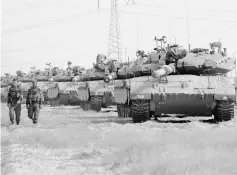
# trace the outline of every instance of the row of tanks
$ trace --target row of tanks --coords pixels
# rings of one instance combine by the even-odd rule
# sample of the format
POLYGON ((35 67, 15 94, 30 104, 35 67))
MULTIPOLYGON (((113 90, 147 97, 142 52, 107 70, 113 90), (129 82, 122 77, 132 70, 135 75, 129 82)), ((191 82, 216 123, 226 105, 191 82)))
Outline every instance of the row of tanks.
MULTIPOLYGON (((44 93, 45 101, 49 101, 51 106, 66 105, 80 105, 83 110, 93 110, 100 111, 102 107, 107 107, 111 105, 117 105, 118 117, 132 117, 134 123, 150 120, 152 116, 156 118, 165 114, 184 114, 192 116, 207 116, 214 115, 216 120, 230 120, 234 115, 234 101, 236 104, 236 85, 228 78, 223 76, 234 68, 233 59, 228 57, 226 50, 222 51, 221 42, 210 43, 211 49, 196 48, 190 51, 187 51, 181 47, 175 44, 167 47, 163 47, 164 37, 156 41, 160 41, 161 45, 156 47, 152 53, 146 54, 142 51, 137 51, 137 60, 130 62, 124 63, 113 60, 106 61, 106 56, 102 54, 98 54, 93 69, 83 72, 80 76, 64 78, 62 81, 59 77, 50 78, 48 81, 44 79, 40 80, 39 85, 44 93)), ((23 80, 22 87, 26 91, 29 86, 28 80, 23 80)))
MULTIPOLYGON (((196 48, 188 52, 177 45, 169 46, 167 49, 162 47, 154 49, 157 51, 147 55, 140 53, 140 57, 133 63, 119 69, 115 72, 105 73, 104 82, 100 80, 96 82, 90 81, 86 81, 79 84, 79 99, 89 106, 97 106, 98 112, 109 97, 113 103, 117 105, 118 117, 132 117, 134 123, 150 120, 152 116, 156 118, 166 114, 180 114, 192 116, 210 116, 214 115, 215 120, 220 121, 227 121, 234 117, 235 112, 234 107, 236 103, 236 83, 224 75, 234 69, 234 62, 232 58, 228 57, 225 47, 223 50, 220 42, 215 42, 210 44, 212 50, 201 48, 196 48)), ((91 109, 89 107, 83 109, 91 109)))

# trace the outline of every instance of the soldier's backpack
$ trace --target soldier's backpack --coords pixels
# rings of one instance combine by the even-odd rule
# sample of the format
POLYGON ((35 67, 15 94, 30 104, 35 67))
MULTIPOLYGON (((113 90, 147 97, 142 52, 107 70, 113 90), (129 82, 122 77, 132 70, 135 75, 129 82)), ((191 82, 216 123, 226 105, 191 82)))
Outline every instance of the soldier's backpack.
POLYGON ((41 90, 38 88, 30 88, 29 91, 29 100, 32 102, 38 102, 41 97, 41 90))

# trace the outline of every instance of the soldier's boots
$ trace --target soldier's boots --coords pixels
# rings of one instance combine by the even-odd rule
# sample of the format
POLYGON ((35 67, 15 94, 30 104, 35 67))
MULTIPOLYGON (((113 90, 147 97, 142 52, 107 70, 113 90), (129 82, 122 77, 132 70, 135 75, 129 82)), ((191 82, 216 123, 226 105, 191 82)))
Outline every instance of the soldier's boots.
MULTIPOLYGON (((14 124, 14 122, 15 121, 11 120, 11 123, 14 124)), ((20 122, 18 121, 16 123, 18 126, 20 122)))

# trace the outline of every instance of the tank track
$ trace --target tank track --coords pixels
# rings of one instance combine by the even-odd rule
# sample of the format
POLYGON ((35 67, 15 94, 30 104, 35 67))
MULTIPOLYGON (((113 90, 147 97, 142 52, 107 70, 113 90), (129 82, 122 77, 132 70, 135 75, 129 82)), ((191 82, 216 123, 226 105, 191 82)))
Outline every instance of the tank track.
POLYGON ((228 121, 232 119, 233 117, 234 119, 234 103, 230 101, 218 101, 214 112, 214 119, 217 121, 228 121))
POLYGON ((101 111, 102 106, 103 102, 103 97, 101 96, 91 96, 90 102, 91 104, 91 109, 97 111, 97 112, 101 111))
POLYGON ((131 113, 132 115, 130 108, 127 104, 123 105, 125 104, 121 104, 117 105, 118 118, 119 117, 124 118, 131 118, 132 117, 131 113))
POLYGON ((69 94, 60 93, 59 96, 59 105, 63 105, 68 106, 69 104, 69 94))
POLYGON ((150 101, 148 100, 137 100, 135 101, 131 101, 131 114, 133 121, 133 123, 138 123, 145 122, 151 119, 150 112, 150 101))
POLYGON ((51 99, 49 99, 49 104, 52 108, 53 107, 59 106, 59 102, 60 100, 58 96, 57 98, 51 99))

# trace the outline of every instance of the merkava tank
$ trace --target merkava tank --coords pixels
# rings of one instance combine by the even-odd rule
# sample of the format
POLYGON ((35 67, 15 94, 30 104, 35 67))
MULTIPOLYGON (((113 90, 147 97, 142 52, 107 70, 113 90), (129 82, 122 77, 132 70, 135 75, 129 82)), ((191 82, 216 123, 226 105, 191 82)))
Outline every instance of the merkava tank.
MULTIPOLYGON (((141 50, 136 51, 137 58, 135 61, 131 62, 128 61, 128 65, 126 65, 121 69, 118 72, 118 78, 116 86, 115 84, 116 92, 117 93, 121 93, 123 94, 130 91, 128 91, 120 87, 124 82, 132 80, 133 78, 151 75, 151 72, 157 70, 162 67, 165 63, 165 59, 167 51, 167 47, 164 47, 166 37, 164 36, 161 38, 156 38, 155 36, 156 44, 156 48, 151 53, 145 54, 145 52, 141 50), (126 79, 126 81, 120 80, 122 79, 126 79), (121 90, 124 92, 117 92, 121 90)), ((117 102, 117 106, 118 116, 121 117, 131 117, 130 108, 127 104, 127 103, 122 102, 117 102)))
MULTIPOLYGON (((215 121, 226 121, 231 120, 234 116, 234 103, 236 104, 237 89, 236 84, 224 75, 234 69, 234 63, 233 59, 227 56, 226 49, 222 50, 221 43, 217 42, 210 44, 212 50, 198 48, 194 49, 190 52, 186 52, 185 49, 181 49, 176 45, 169 47, 164 57, 161 56, 156 65, 158 65, 158 69, 154 68, 152 60, 150 68, 153 69, 151 76, 144 76, 123 80, 117 81, 114 90, 114 97, 119 109, 121 108, 123 112, 128 114, 122 114, 124 115, 132 117, 134 123, 149 121, 153 115, 156 118, 165 114, 179 114, 193 116, 214 116, 215 121), (216 47, 219 52, 214 52, 216 47)), ((118 110, 118 115, 121 116, 121 110, 118 110)))
POLYGON ((114 82, 109 80, 111 80, 111 79, 115 81, 116 77, 116 72, 120 69, 122 68, 123 64, 114 60, 109 60, 105 63, 106 57, 104 54, 98 54, 97 57, 96 64, 93 64, 93 69, 88 71, 81 76, 80 77, 78 85, 78 89, 77 92, 79 100, 81 101, 81 105, 82 109, 86 111, 89 110, 101 111, 102 106, 103 107, 107 107, 114 104, 113 97, 114 82))
MULTIPOLYGON (((80 77, 78 92, 78 97, 81 102, 81 106, 83 110, 93 110, 100 111, 102 107, 107 107, 111 105, 117 105, 114 102, 114 97, 113 93, 115 84, 116 81, 120 81, 121 79, 125 79, 140 76, 147 75, 150 71, 150 64, 146 64, 150 58, 151 55, 153 55, 153 58, 155 54, 150 54, 149 56, 144 53, 144 51, 138 51, 137 54, 138 58, 133 62, 118 62, 115 60, 110 60, 106 63, 100 61, 102 60, 106 60, 106 56, 102 54, 97 54, 97 63, 93 65, 95 69, 89 70, 80 77), (148 68, 145 66, 148 65, 148 68)), ((157 54, 157 58, 159 58, 157 54)))

